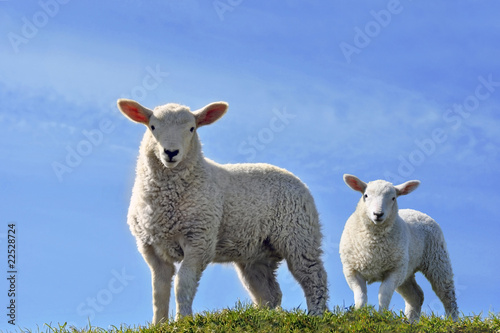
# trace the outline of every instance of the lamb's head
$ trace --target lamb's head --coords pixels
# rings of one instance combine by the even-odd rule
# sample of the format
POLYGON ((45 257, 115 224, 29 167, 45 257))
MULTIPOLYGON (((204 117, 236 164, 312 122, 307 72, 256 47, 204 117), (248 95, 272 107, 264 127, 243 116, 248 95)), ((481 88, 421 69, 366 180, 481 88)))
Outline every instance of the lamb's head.
POLYGON ((364 208, 364 212, 370 221, 377 225, 384 223, 389 218, 397 214, 398 209, 396 197, 408 194, 414 190, 419 186, 420 182, 416 180, 406 182, 400 185, 394 186, 393 184, 383 180, 378 180, 366 183, 354 176, 345 174, 344 179, 345 182, 350 188, 363 194, 362 201, 362 205, 364 208))
POLYGON ((153 138, 155 154, 166 167, 172 169, 176 167, 188 154, 193 144, 193 140, 199 140, 196 131, 199 127, 210 124, 214 122, 224 115, 228 108, 228 104, 224 102, 218 102, 212 103, 192 113, 188 107, 172 103, 156 107, 153 111, 132 100, 124 99, 119 99, 117 103, 119 109, 126 117, 135 122, 141 123, 147 126, 153 138))

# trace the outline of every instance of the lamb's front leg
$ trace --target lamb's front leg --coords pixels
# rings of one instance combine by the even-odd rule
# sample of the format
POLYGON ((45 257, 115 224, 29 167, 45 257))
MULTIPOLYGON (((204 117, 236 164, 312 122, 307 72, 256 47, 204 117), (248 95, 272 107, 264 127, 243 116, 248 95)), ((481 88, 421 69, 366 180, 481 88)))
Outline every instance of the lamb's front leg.
POLYGON ((143 256, 150 267, 152 280, 153 308, 153 325, 168 320, 168 315, 172 278, 175 272, 175 268, 173 264, 162 260, 155 252, 153 247, 149 245, 140 246, 140 251, 143 256))
POLYGON ((209 251, 204 248, 197 248, 188 245, 183 248, 184 254, 184 258, 181 264, 175 279, 176 311, 176 319, 193 314, 192 313, 192 305, 202 273, 210 261, 208 255, 209 251))
POLYGON ((360 273, 356 271, 348 270, 344 270, 344 274, 347 282, 351 290, 353 291, 354 295, 355 304, 355 308, 358 309, 366 305, 367 301, 367 290, 366 281, 360 273))
POLYGON ((396 271, 391 273, 383 280, 379 289, 379 293, 378 297, 379 301, 379 312, 382 312, 388 308, 394 292, 400 283, 401 277, 401 271, 396 271))

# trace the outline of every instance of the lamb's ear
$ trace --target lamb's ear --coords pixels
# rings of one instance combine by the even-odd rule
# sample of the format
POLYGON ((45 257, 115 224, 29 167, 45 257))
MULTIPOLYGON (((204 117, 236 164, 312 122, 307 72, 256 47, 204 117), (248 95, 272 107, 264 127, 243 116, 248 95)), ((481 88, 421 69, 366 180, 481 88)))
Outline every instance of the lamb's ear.
POLYGON ((128 118, 133 121, 147 125, 149 124, 149 119, 153 112, 153 111, 149 109, 144 107, 138 103, 132 100, 126 99, 119 99, 117 102, 118 109, 128 118))
POLYGON ((215 102, 205 106, 205 107, 194 112, 197 127, 199 127, 210 124, 221 118, 226 112, 228 108, 228 104, 225 102, 215 102))
POLYGON ((410 193, 416 189, 420 184, 420 181, 416 180, 410 180, 412 181, 408 181, 400 185, 395 186, 397 195, 399 196, 402 195, 406 195, 410 193))
POLYGON ((352 175, 346 174, 344 174, 343 178, 345 183, 352 189, 359 192, 364 193, 366 189, 367 185, 366 183, 362 181, 358 178, 352 175))

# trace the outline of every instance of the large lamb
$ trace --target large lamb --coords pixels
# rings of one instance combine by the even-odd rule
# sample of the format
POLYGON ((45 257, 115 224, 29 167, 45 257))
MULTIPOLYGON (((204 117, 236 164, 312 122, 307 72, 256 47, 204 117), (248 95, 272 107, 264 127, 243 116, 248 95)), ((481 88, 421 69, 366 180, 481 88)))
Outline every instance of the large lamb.
POLYGON ((176 318, 192 314, 192 303, 202 273, 210 262, 234 262, 240 278, 256 305, 274 308, 280 305, 282 294, 275 275, 280 262, 285 259, 292 274, 303 288, 310 314, 319 315, 324 312, 328 295, 326 274, 321 258, 321 244, 322 236, 315 203, 307 187, 290 172, 268 164, 218 164, 204 157, 197 131, 199 127, 213 123, 225 114, 228 106, 225 102, 212 103, 192 113, 188 107, 176 104, 167 104, 150 110, 131 100, 120 99, 117 104, 122 113, 134 122, 142 123, 148 127, 141 143, 136 170, 136 177, 128 215, 128 223, 137 243, 140 252, 150 267, 152 275, 154 323, 167 320, 169 312, 168 306, 175 262, 181 262, 175 280, 176 318))
POLYGON ((354 213, 348 219, 340 241, 340 255, 343 266, 343 271, 348 284, 354 293, 355 307, 360 308, 367 303, 367 283, 382 281, 379 291, 379 307, 381 311, 388 308, 394 291, 402 295, 405 301, 405 314, 411 322, 419 319, 424 297, 422 290, 415 281, 415 273, 421 271, 430 282, 433 289, 444 305, 446 314, 457 320, 458 314, 451 263, 442 231, 439 226, 432 218, 418 211, 408 209, 398 210, 396 197, 408 194, 418 187, 420 181, 410 181, 397 186, 382 180, 365 183, 353 175, 344 175, 344 182, 354 190, 363 194, 354 213))

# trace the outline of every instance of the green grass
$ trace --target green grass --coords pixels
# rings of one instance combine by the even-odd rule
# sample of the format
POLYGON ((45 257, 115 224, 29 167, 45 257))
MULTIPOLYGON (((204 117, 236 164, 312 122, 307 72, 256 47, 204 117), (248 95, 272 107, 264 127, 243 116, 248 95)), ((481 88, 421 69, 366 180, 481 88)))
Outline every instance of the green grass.
POLYGON ((114 327, 106 329, 92 327, 84 329, 77 329, 64 325, 57 327, 45 326, 46 332, 51 333, 59 332, 86 333, 108 332, 125 333, 194 332, 475 332, 495 332, 500 333, 500 314, 490 314, 486 319, 478 315, 461 317, 459 321, 455 323, 450 319, 445 319, 432 315, 423 315, 418 323, 409 324, 402 313, 398 314, 388 311, 380 315, 372 306, 359 310, 336 310, 327 313, 322 317, 307 316, 303 311, 289 311, 256 309, 248 305, 237 305, 235 309, 228 309, 217 312, 207 312, 184 318, 178 321, 171 321, 162 325, 131 327, 126 326, 114 327))

